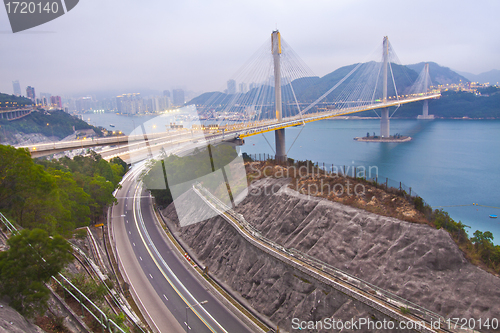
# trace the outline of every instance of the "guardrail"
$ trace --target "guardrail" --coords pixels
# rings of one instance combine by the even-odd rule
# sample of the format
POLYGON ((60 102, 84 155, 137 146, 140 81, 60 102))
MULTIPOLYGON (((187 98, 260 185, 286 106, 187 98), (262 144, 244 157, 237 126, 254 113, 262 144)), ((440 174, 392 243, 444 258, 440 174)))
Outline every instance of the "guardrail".
MULTIPOLYGON (((82 292, 68 280, 65 276, 58 272, 58 277, 62 278, 62 282, 57 279, 56 276, 52 276, 52 279, 59 285, 63 288, 63 290, 73 297, 80 305, 82 309, 82 314, 84 309, 98 322, 102 329, 102 333, 106 329, 108 332, 113 333, 119 332, 128 333, 120 327, 120 326, 111 319, 95 304, 82 292), (72 292, 65 286, 63 282, 65 282, 70 285, 77 295, 72 292), (86 305, 84 301, 87 301, 91 308, 86 305)), ((0 211, 0 220, 9 231, 12 235, 17 235, 19 231, 0 211)))
MULTIPOLYGON (((142 332, 145 333, 142 327, 139 325, 140 321, 130 309, 126 306, 124 301, 120 298, 117 292, 113 289, 109 288, 105 281, 108 277, 100 271, 99 267, 85 254, 86 253, 72 243, 73 247, 83 259, 88 267, 92 270, 93 274, 98 278, 105 287, 113 302, 115 306, 119 308, 129 319, 131 323, 133 323, 136 328, 142 332)), ((97 246, 94 244, 92 244, 95 241, 90 234, 91 239, 91 249, 97 246)), ((98 251, 98 249, 96 248, 92 251, 98 251)), ((87 233, 91 233, 89 229, 87 233)), ((111 306, 109 302, 107 303, 111 306)))
POLYGON ((279 129, 288 127, 297 126, 306 123, 338 116, 342 116, 364 111, 372 110, 409 103, 417 101, 440 97, 441 93, 428 93, 421 96, 389 101, 384 103, 378 103, 372 104, 326 111, 302 115, 298 115, 286 118, 280 123, 277 119, 265 120, 260 123, 253 123, 255 127, 247 129, 243 129, 238 131, 241 138, 279 129))

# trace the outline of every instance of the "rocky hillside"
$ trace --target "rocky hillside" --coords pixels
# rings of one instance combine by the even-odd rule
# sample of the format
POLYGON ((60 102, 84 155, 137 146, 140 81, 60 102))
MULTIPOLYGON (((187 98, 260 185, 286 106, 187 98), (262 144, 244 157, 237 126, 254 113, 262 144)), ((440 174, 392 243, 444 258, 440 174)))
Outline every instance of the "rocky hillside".
MULTIPOLYGON (((428 226, 376 215, 362 210, 326 200, 302 195, 286 187, 286 181, 267 178, 258 181, 250 195, 240 203, 236 210, 240 213, 266 237, 287 247, 297 249, 446 317, 475 318, 500 318, 500 279, 468 263, 461 252, 447 233, 428 226)), ((327 286, 264 254, 238 236, 235 230, 219 217, 183 228, 177 226, 174 206, 170 205, 163 213, 175 224, 178 233, 216 277, 228 285, 246 299, 250 305, 290 332, 292 318, 296 317, 302 320, 319 320, 330 317, 348 320, 354 317, 375 318, 382 320, 383 316, 327 286)), ((199 208, 193 206, 191 214, 196 214, 199 208)))
POLYGON ((0 333, 43 333, 44 331, 37 326, 29 322, 14 309, 7 305, 8 302, 0 301, 0 333))

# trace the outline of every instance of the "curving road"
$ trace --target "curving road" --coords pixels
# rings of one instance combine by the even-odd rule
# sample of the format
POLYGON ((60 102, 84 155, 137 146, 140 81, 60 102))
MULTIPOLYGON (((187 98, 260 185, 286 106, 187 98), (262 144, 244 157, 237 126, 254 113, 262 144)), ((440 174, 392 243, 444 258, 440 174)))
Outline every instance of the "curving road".
POLYGON ((165 242, 156 226, 154 221, 155 217, 150 196, 140 185, 136 180, 145 163, 138 164, 127 174, 122 182, 122 188, 115 193, 119 203, 112 208, 111 223, 120 268, 140 301, 138 302, 150 325, 156 332, 252 332, 223 305, 192 275, 192 271, 185 266, 172 251, 170 245, 165 242))

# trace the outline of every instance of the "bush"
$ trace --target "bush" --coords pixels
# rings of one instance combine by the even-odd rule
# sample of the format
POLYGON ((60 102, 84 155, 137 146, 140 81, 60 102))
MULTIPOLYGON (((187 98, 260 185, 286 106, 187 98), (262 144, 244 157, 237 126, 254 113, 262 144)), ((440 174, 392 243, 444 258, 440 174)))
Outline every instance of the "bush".
POLYGON ((400 313, 407 315, 405 314, 410 314, 411 312, 409 308, 402 306, 398 309, 402 312, 400 313))
POLYGON ((87 230, 86 228, 83 228, 75 230, 74 234, 74 238, 77 239, 85 239, 87 236, 87 230))
POLYGON ((99 301, 103 301, 105 296, 107 292, 105 285, 99 284, 87 276, 86 273, 79 273, 75 275, 71 278, 71 283, 90 299, 94 301, 94 300, 99 301))

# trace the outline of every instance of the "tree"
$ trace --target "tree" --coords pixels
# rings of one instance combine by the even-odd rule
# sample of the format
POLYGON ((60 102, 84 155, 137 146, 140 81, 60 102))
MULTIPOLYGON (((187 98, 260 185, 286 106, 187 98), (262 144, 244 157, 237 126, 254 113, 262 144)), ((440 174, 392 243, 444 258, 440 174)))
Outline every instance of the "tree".
POLYGON ((122 166, 124 171, 122 172, 126 173, 127 172, 129 168, 128 169, 128 164, 119 157, 113 157, 109 162, 109 163, 114 164, 120 165, 122 166))
POLYGON ((489 231, 482 232, 478 230, 476 230, 473 235, 475 236, 471 240, 475 247, 478 252, 484 261, 488 262, 496 258, 491 258, 496 256, 495 246, 493 244, 493 234, 489 231))
POLYGON ((65 172, 58 170, 51 169, 49 171, 54 178, 59 190, 59 197, 62 204, 65 207, 69 210, 71 217, 70 216, 71 226, 67 230, 71 230, 77 227, 88 226, 90 221, 90 209, 88 205, 90 201, 90 195, 85 192, 76 182, 70 172, 65 172))
POLYGON ((72 261, 71 248, 70 244, 62 237, 58 235, 51 237, 46 231, 39 229, 28 230, 24 229, 17 235, 11 237, 7 242, 10 248, 6 251, 0 253, 0 294, 10 297, 10 305, 24 315, 31 316, 46 309, 46 303, 48 299, 49 292, 44 284, 54 275, 61 271, 64 266, 72 261))
POLYGON ((109 166, 110 166, 112 171, 113 177, 112 181, 115 187, 117 187, 123 176, 125 174, 123 166, 119 164, 110 163, 109 166))
POLYGON ((473 235, 474 236, 471 240, 477 248, 478 247, 483 246, 487 244, 492 242, 493 238, 492 232, 488 231, 484 232, 484 233, 478 230, 476 230, 473 235))
POLYGON ((104 207, 113 204, 117 202, 116 198, 113 195, 114 186, 112 182, 101 176, 96 175, 90 179, 90 183, 86 186, 85 191, 91 195, 91 202, 90 207, 93 223, 97 222, 98 218, 104 213, 104 207))
POLYGON ((33 161, 28 151, 24 149, 16 149, 13 147, 0 145, 0 184, 0 209, 7 211, 22 227, 27 228, 40 227, 50 232, 55 231, 59 220, 62 223, 67 222, 69 215, 69 211, 64 208, 60 203, 57 190, 57 186, 50 174, 47 173, 41 165, 36 165, 33 161))

